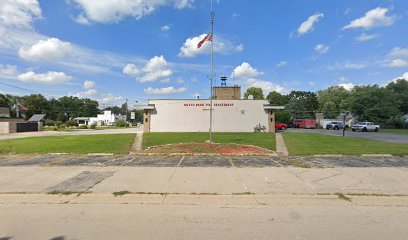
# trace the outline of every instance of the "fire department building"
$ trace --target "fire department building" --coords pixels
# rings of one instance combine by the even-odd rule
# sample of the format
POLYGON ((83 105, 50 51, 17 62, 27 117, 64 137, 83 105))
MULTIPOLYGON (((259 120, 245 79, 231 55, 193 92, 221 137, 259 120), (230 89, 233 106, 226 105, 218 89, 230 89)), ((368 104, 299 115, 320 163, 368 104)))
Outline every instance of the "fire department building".
MULTIPOLYGON (((245 100, 241 99, 241 88, 238 86, 229 87, 223 86, 221 87, 214 87, 213 112, 213 122, 212 124, 214 132, 253 132, 257 130, 268 132, 275 132, 275 111, 283 109, 283 106, 273 106, 269 105, 267 100, 245 100)), ((148 101, 148 106, 144 106, 144 132, 209 132, 210 108, 210 99, 152 99, 148 101)))

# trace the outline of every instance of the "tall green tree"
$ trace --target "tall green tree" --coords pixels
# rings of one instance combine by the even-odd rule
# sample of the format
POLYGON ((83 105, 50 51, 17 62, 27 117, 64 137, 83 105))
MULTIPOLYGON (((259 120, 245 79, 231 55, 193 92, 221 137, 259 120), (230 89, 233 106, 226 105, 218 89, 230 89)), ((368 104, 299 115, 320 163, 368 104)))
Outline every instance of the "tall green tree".
POLYGON ((298 118, 305 118, 312 117, 314 116, 314 112, 318 109, 318 102, 316 94, 312 92, 300 91, 292 91, 288 96, 290 100, 286 106, 286 109, 293 113, 293 117, 298 118))
POLYGON ((408 114, 408 81, 404 79, 399 79, 390 83, 386 86, 386 89, 392 93, 397 97, 400 111, 404 114, 408 114))
POLYGON ((383 124, 387 123, 387 120, 396 116, 401 116, 401 112, 399 108, 398 97, 390 91, 377 85, 367 86, 356 86, 351 93, 350 106, 351 113, 355 116, 361 121, 370 121, 374 122, 378 124, 383 124))
POLYGON ((50 104, 49 102, 43 95, 39 94, 32 94, 28 96, 25 96, 22 104, 27 108, 28 108, 28 110, 25 114, 26 119, 29 119, 32 115, 37 114, 49 114, 50 110, 50 104))
POLYGON ((276 106, 284 106, 288 104, 290 99, 289 98, 287 95, 284 95, 278 92, 274 91, 273 91, 269 93, 266 98, 269 102, 271 105, 276 106))
POLYGON ((244 95, 244 99, 248 99, 250 95, 251 96, 252 95, 254 100, 263 100, 264 98, 263 92, 262 88, 252 87, 251 87, 247 89, 244 95))
POLYGON ((342 112, 348 110, 349 106, 349 100, 351 92, 347 91, 344 87, 338 86, 333 86, 323 90, 317 91, 318 107, 318 111, 324 113, 325 117, 330 118, 334 118, 342 112))

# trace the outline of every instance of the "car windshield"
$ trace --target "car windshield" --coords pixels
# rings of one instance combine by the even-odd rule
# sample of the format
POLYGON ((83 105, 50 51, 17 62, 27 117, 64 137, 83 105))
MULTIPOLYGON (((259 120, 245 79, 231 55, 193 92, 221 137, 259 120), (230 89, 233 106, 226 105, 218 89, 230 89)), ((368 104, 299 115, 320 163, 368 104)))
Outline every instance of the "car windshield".
POLYGON ((365 125, 367 124, 363 122, 359 122, 355 125, 365 125))

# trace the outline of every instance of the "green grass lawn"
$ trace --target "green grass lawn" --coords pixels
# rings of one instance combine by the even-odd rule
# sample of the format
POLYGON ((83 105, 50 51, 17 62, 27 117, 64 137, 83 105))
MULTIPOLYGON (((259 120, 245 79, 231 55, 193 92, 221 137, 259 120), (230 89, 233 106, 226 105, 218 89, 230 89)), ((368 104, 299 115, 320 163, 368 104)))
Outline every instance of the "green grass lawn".
MULTIPOLYGON (((233 143, 247 145, 252 145, 272 150, 275 150, 275 134, 271 133, 213 133, 213 141, 216 143, 233 143)), ((207 140, 209 140, 209 133, 143 133, 143 148, 146 149, 147 147, 159 145, 181 143, 203 143, 207 140)))
POLYGON ((292 133, 284 133, 283 136, 290 155, 303 155, 326 154, 339 154, 350 155, 373 154, 383 154, 404 155, 408 155, 408 144, 404 144, 390 143, 371 140, 349 137, 332 136, 326 135, 314 134, 292 133))
POLYGON ((388 133, 403 134, 407 134, 408 136, 408 129, 381 129, 380 132, 388 133))
POLYGON ((109 135, 93 135, 71 136, 61 136, 39 137, 25 138, 4 140, 0 140, 0 154, 13 153, 25 154, 28 153, 75 153, 79 154, 94 153, 113 153, 117 154, 122 153, 128 153, 134 140, 135 134, 113 134, 109 135))

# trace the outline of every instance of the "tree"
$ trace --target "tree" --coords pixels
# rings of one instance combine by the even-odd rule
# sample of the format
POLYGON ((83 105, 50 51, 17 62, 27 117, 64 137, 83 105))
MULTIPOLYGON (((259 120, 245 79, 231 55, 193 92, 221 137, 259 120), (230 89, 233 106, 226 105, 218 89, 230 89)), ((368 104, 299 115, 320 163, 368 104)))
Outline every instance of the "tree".
POLYGON ((117 106, 112 106, 114 107, 108 107, 102 110, 104 110, 111 111, 113 114, 117 115, 121 114, 122 110, 121 108, 117 106))
POLYGON ((323 90, 317 91, 318 107, 318 111, 324 113, 325 117, 330 118, 334 118, 342 112, 348 110, 349 106, 349 99, 351 92, 347 91, 344 87, 337 86, 333 86, 323 90))
POLYGON ((50 110, 50 104, 48 100, 43 96, 40 94, 33 94, 25 97, 24 96, 23 105, 29 109, 26 113, 25 111, 25 117, 28 119, 35 114, 49 114, 50 110))
POLYGON ((407 114, 408 112, 408 81, 404 79, 399 79, 390 83, 386 86, 386 89, 392 93, 398 98, 399 106, 400 111, 404 114, 407 114))
POLYGON ((273 91, 268 94, 266 98, 269 102, 271 105, 278 106, 284 106, 288 104, 290 99, 289 98, 287 95, 284 95, 275 91, 273 91))
POLYGON ((244 95, 244 99, 248 99, 250 95, 252 95, 254 100, 263 100, 264 98, 263 92, 262 88, 251 87, 247 89, 244 95))
POLYGON ((281 123, 290 123, 291 121, 291 114, 289 112, 285 111, 277 111, 275 114, 276 122, 281 123))
POLYGON ((325 102, 322 109, 321 110, 322 113, 323 111, 324 117, 329 118, 334 118, 339 115, 339 111, 337 111, 336 106, 337 105, 333 102, 325 102))
POLYGON ((369 121, 374 122, 380 124, 384 124, 392 117, 401 116, 401 112, 399 108, 398 100, 397 96, 390 91, 384 88, 381 88, 377 85, 367 86, 356 86, 351 93, 350 106, 351 113, 357 117, 361 121, 369 121))
POLYGON ((316 94, 312 92, 300 91, 292 91, 288 96, 289 100, 288 104, 284 107, 291 112, 293 117, 296 118, 307 118, 312 117, 314 116, 314 112, 317 110, 318 106, 318 102, 316 94))

